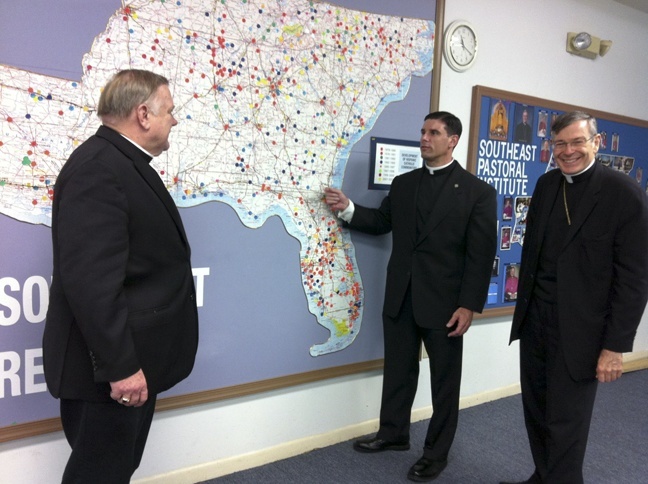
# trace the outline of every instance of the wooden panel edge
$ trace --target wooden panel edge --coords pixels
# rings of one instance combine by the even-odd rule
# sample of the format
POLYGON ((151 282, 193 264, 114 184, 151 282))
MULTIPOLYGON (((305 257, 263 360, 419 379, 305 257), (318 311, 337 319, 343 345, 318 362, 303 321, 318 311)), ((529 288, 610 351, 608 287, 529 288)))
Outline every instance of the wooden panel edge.
POLYGON ((57 417, 38 421, 31 422, 0 428, 0 443, 24 438, 33 437, 38 435, 56 432, 62 430, 61 419, 57 417))
POLYGON ((430 100, 430 112, 435 112, 439 110, 440 100, 441 75, 442 65, 443 36, 445 12, 445 0, 437 0, 436 3, 435 17, 434 21, 435 25, 435 33, 432 70, 432 76, 430 100))
MULTIPOLYGON (((222 388, 163 398, 156 403, 156 411, 162 411, 175 409, 261 393, 292 386, 328 379, 382 369, 383 365, 383 359, 378 359, 358 363, 345 365, 285 376, 222 388)), ((42 420, 14 425, 0 428, 0 443, 55 432, 62 430, 60 418, 51 418, 42 420)))
POLYGON ((381 369, 383 365, 382 359, 363 362, 279 377, 217 389, 164 398, 159 400, 156 405, 156 411, 162 411, 169 410, 245 396, 313 382, 328 379, 381 369))
POLYGON ((566 111, 579 110, 584 111, 597 118, 603 118, 607 120, 638 126, 644 128, 648 128, 648 120, 641 119, 604 111, 584 106, 574 105, 564 102, 541 98, 534 96, 492 88, 481 85, 475 85, 473 89, 473 95, 476 94, 480 96, 494 97, 508 100, 520 103, 538 106, 545 106, 551 109, 566 111))
MULTIPOLYGON (((275 378, 256 382, 243 384, 216 390, 212 390, 177 396, 162 398, 156 405, 156 411, 164 411, 239 397, 322 380, 382 369, 383 365, 383 359, 364 362, 275 378)), ((48 419, 0 428, 0 443, 56 432, 63 429, 59 418, 48 419)), ((624 363, 624 372, 629 372, 648 369, 648 358, 641 358, 624 363)))
POLYGON ((494 317, 507 316, 512 316, 514 310, 514 306, 508 306, 506 307, 502 307, 496 308, 486 309, 481 313, 474 313, 473 319, 482 319, 494 317))

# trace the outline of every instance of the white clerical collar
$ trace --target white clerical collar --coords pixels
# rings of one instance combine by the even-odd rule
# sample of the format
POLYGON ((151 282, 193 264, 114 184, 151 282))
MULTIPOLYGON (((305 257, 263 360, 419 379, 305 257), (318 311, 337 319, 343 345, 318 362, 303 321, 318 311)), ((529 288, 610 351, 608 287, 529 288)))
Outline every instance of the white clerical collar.
POLYGON ((121 133, 120 133, 122 136, 123 137, 138 148, 146 154, 152 158, 154 158, 155 157, 146 150, 137 143, 123 134, 121 133))
POLYGON ((429 166, 425 163, 424 165, 432 176, 434 173, 436 171, 442 170, 445 168, 446 168, 451 165, 454 161, 454 159, 453 158, 450 162, 442 166, 431 167, 429 166))
POLYGON ((563 175, 568 183, 573 183, 573 178, 582 174, 591 168, 594 164, 596 160, 595 159, 591 161, 591 162, 587 167, 578 173, 570 175, 568 174, 563 173, 563 175))

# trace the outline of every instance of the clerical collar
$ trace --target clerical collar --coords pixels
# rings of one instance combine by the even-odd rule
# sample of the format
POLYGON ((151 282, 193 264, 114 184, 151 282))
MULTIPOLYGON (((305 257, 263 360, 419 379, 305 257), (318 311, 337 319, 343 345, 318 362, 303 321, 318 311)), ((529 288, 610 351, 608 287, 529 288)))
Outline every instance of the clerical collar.
POLYGON ((428 170, 431 175, 439 174, 443 174, 447 172, 449 167, 453 164, 454 160, 454 159, 448 163, 442 166, 435 167, 431 167, 426 164, 424 164, 425 168, 428 170))
POLYGON ((152 155, 146 150, 137 143, 131 139, 121 133, 119 134, 139 149, 152 159, 154 156, 152 155))
POLYGON ((583 174, 589 170, 593 167, 596 161, 595 159, 591 161, 591 162, 585 169, 578 173, 571 175, 570 175, 563 173, 563 175, 568 183, 573 183, 576 181, 575 178, 583 174))

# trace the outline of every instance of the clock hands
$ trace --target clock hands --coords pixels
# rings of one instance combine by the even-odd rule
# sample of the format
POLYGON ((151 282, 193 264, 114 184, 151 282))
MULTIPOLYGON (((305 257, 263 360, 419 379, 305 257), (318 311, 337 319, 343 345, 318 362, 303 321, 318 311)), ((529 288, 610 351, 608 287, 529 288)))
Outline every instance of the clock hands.
POLYGON ((465 43, 462 37, 460 37, 459 40, 459 42, 452 42, 452 45, 455 46, 459 46, 465 50, 471 55, 473 54, 473 51, 466 47, 465 43))
POLYGON ((461 47, 465 50, 470 54, 472 55, 473 53, 473 51, 472 51, 466 47, 465 43, 464 42, 462 38, 461 40, 461 47))

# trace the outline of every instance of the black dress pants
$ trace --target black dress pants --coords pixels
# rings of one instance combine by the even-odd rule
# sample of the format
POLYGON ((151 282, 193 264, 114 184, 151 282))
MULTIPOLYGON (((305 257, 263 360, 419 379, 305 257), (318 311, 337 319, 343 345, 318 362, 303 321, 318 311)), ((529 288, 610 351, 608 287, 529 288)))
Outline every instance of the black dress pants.
POLYGON ((61 399, 60 403, 62 424, 67 441, 72 448, 72 452, 65 469, 62 484, 127 484, 140 463, 155 409, 156 395, 151 395, 142 407, 126 407, 114 401, 101 403, 61 399))
POLYGON ((398 317, 394 318, 383 315, 384 344, 385 348, 383 385, 380 418, 380 426, 377 437, 388 441, 409 442, 411 411, 418 384, 420 347, 422 340, 429 357, 433 411, 426 437, 424 449, 424 456, 433 460, 446 460, 455 435, 458 421, 463 341, 462 337, 448 337, 449 329, 430 329, 421 327, 415 322, 412 306, 411 291, 409 290, 398 317))
POLYGON ((558 322, 557 306, 533 298, 527 318, 520 331, 520 370, 523 406, 526 427, 532 454, 536 468, 535 475, 541 482, 551 484, 578 484, 583 482, 582 469, 598 382, 594 377, 585 381, 575 381, 570 375, 566 366, 558 322))

